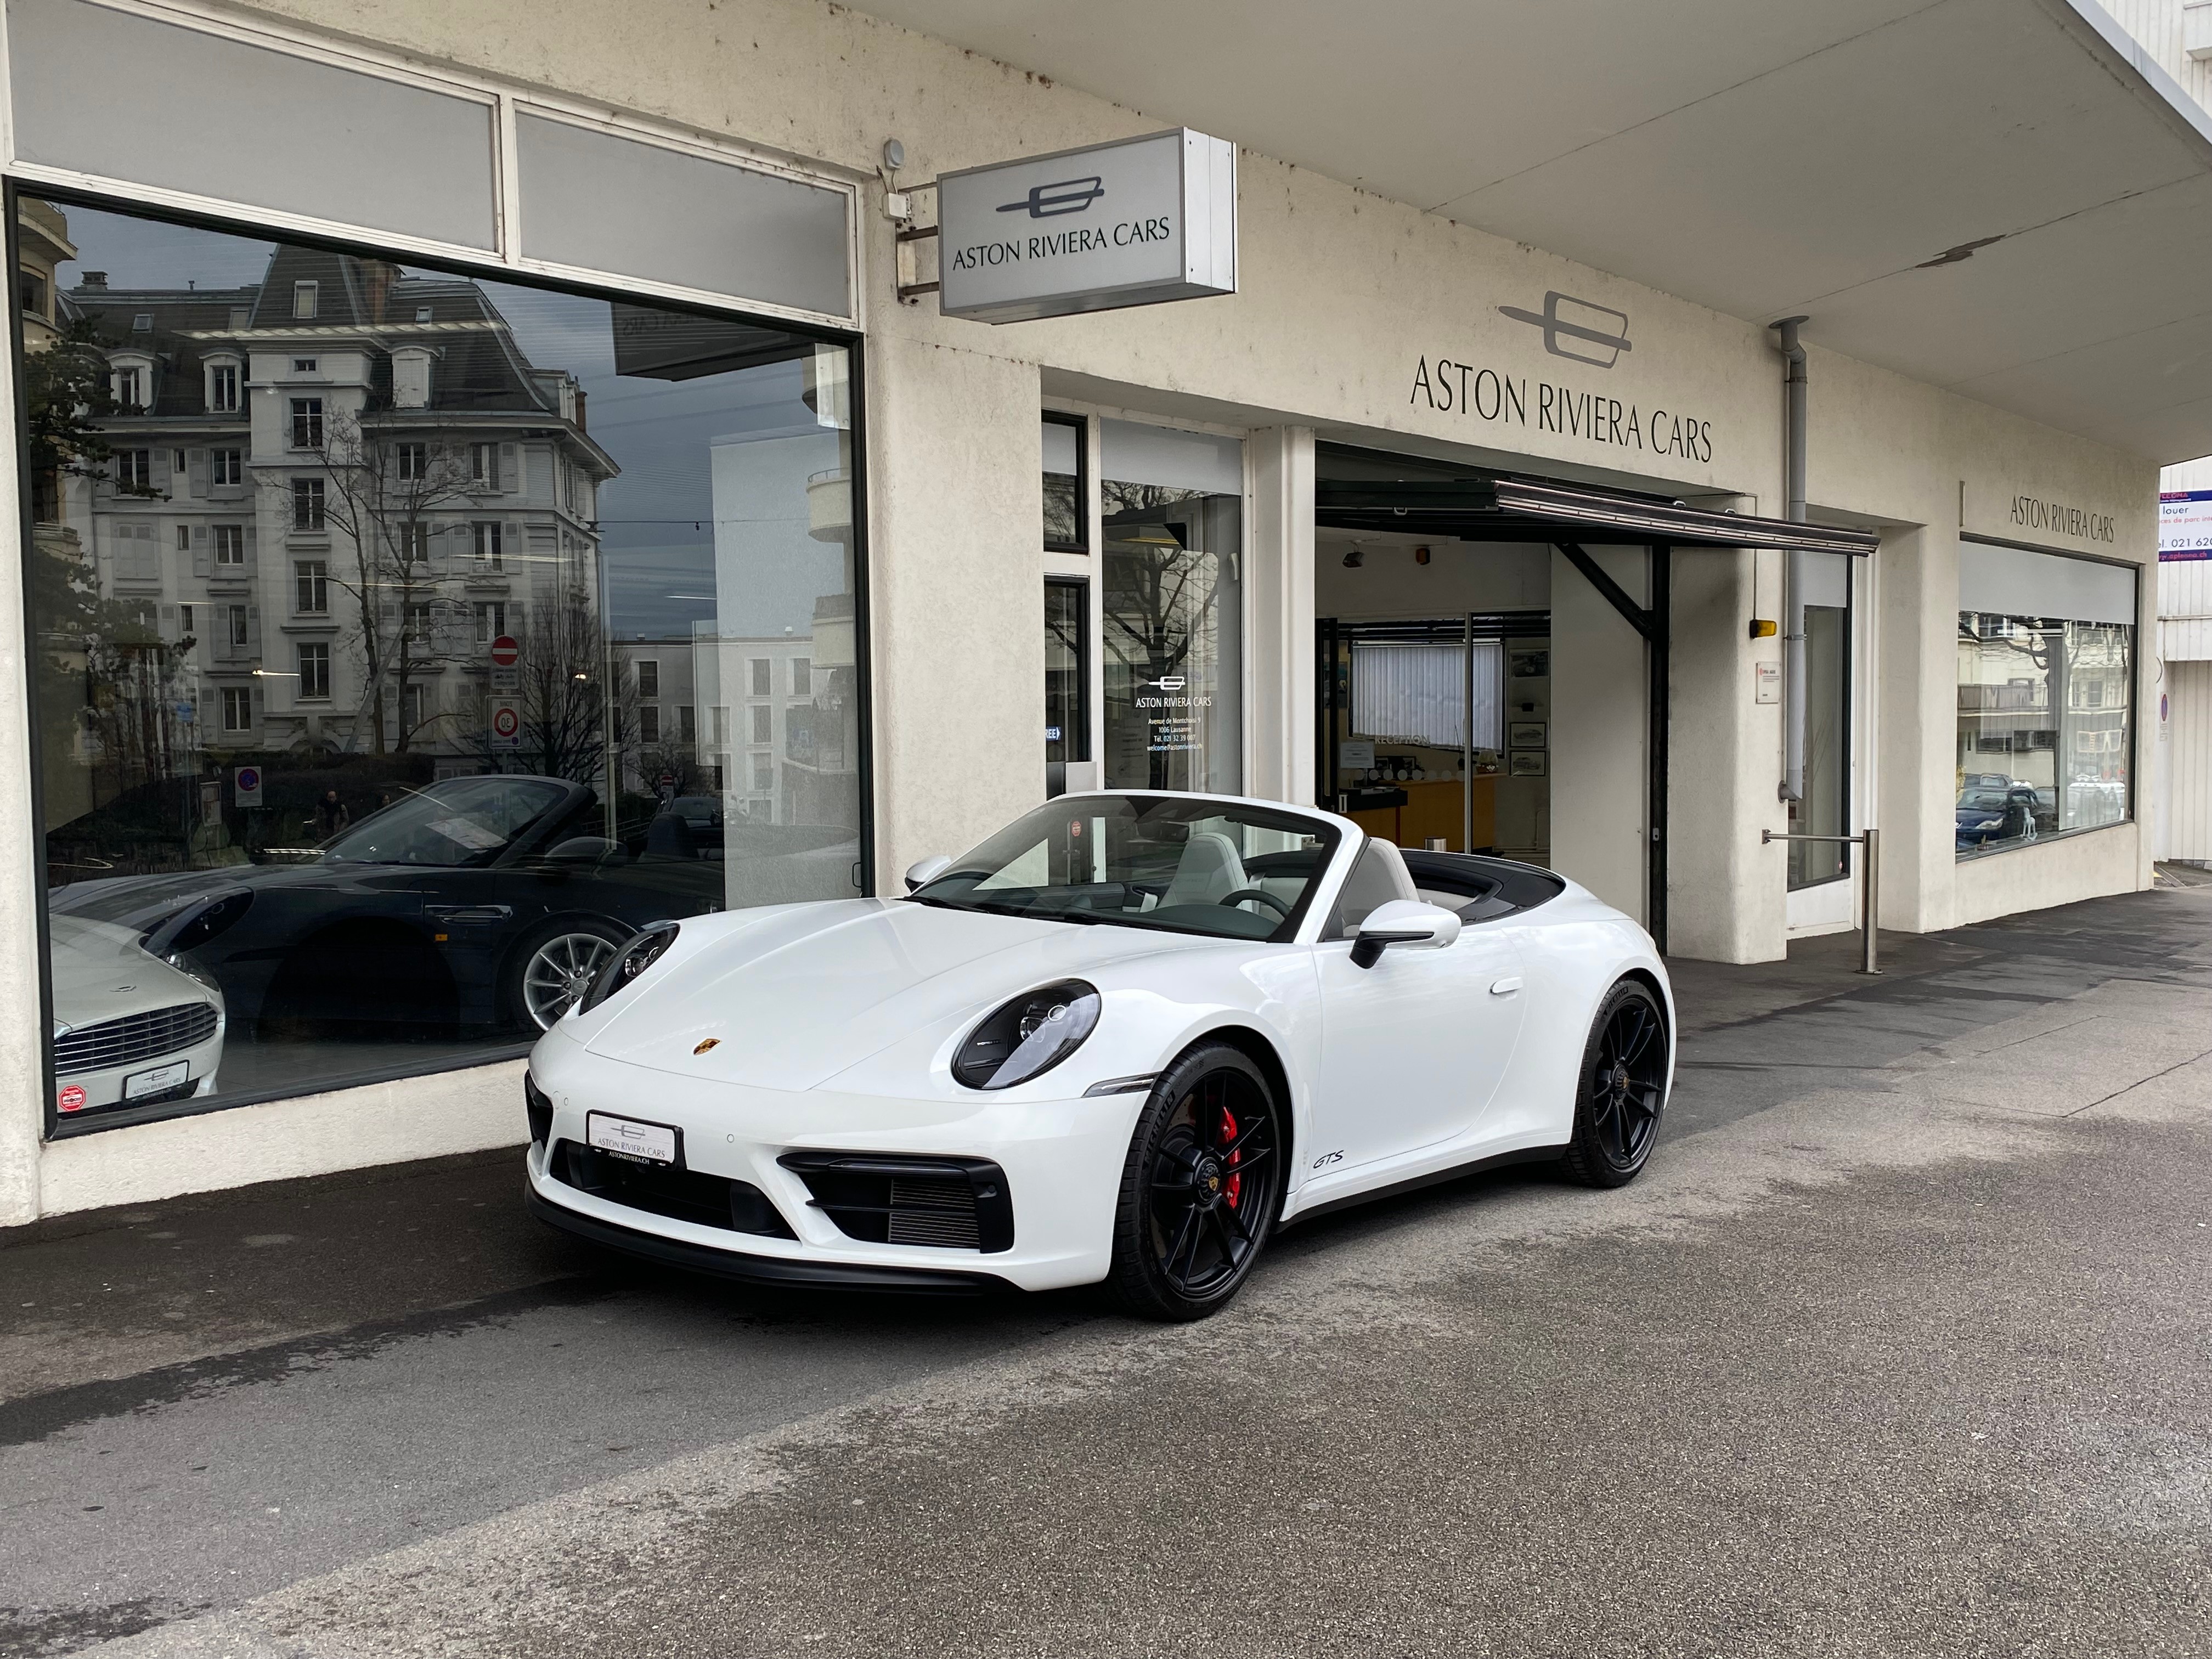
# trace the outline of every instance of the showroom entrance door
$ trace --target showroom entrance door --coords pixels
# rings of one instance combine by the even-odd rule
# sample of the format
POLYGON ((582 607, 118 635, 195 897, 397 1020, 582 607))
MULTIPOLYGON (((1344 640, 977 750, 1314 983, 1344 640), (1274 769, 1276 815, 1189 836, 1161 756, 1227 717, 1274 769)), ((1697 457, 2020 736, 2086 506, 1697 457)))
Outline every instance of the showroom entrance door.
MULTIPOLYGON (((1806 554, 1798 562, 1803 592, 1786 596, 1793 623, 1802 619, 1805 658, 1805 777, 1802 799, 1789 804, 1789 830, 1793 834, 1841 836, 1857 833, 1867 823, 1867 768, 1863 763, 1869 724, 1864 691, 1873 677, 1862 670, 1866 647, 1859 589, 1865 580, 1858 562, 1843 556, 1806 554)), ((1792 842, 1788 846, 1787 925, 1792 935, 1843 931, 1857 926, 1863 848, 1838 842, 1792 842)))

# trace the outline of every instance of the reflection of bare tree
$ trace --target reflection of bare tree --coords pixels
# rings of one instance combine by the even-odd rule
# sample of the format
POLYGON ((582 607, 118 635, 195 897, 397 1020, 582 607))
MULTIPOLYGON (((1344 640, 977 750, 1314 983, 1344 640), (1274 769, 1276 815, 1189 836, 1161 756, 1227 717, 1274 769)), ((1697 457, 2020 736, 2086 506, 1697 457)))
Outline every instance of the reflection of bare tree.
POLYGON ((1221 562, 1218 555, 1188 546, 1191 525, 1204 499, 1199 492, 1162 486, 1103 482, 1106 538, 1114 550, 1105 595, 1105 644, 1117 659, 1144 679, 1155 679, 1181 670, 1208 630, 1221 578, 1221 562))
POLYGON ((161 490, 110 476, 112 446, 98 422, 123 411, 112 397, 105 344, 94 319, 71 320, 44 349, 26 349, 22 369, 27 457, 34 523, 27 570, 27 598, 40 635, 33 672, 42 684, 37 700, 48 760, 73 756, 93 787, 88 806, 100 799, 96 779, 106 774, 110 799, 164 781, 191 744, 181 709, 191 708, 188 659, 195 642, 189 635, 171 645, 161 641, 152 604, 102 597, 91 547, 62 522, 64 479, 125 499, 164 500, 161 490))
MULTIPOLYGON (((1193 524, 1202 523, 1203 492, 1169 487, 1102 480, 1104 531, 1109 554, 1104 563, 1103 643, 1113 659, 1125 668, 1133 687, 1187 673, 1192 660, 1210 667, 1216 655, 1218 597, 1225 564, 1221 554, 1194 544, 1193 524)), ((1177 787, 1170 772, 1178 757, 1147 747, 1150 787, 1177 787)))
MULTIPOLYGON (((317 455, 323 473, 323 518, 351 545, 351 574, 331 573, 331 583, 356 601, 357 627, 349 645, 363 663, 362 690, 344 746, 351 753, 368 731, 374 753, 387 752, 385 691, 391 687, 395 714, 393 750, 404 753, 419 731, 441 717, 429 712, 419 724, 411 720, 410 687, 429 670, 460 662, 473 635, 462 626, 467 605, 452 592, 458 578, 437 574, 431 558, 432 513, 465 502, 476 488, 465 452, 431 440, 368 431, 356 416, 340 410, 330 415, 317 455)), ((261 487, 282 496, 274 504, 281 515, 292 514, 291 478, 279 477, 261 487)))
POLYGON ((483 760, 495 765, 512 753, 536 773, 604 788, 611 744, 623 729, 635 729, 636 694, 626 651, 605 641, 596 605, 585 590, 574 587, 559 601, 535 607, 530 629, 522 638, 516 695, 522 721, 520 748, 515 751, 492 751, 487 722, 480 715, 471 721, 483 760))

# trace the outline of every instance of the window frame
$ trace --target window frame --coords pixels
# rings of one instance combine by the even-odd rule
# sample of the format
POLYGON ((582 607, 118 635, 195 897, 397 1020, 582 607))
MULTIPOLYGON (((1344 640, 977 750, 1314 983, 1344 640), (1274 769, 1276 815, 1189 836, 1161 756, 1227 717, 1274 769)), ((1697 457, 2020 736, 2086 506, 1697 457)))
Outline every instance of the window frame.
MULTIPOLYGON (((679 140, 647 123, 617 116, 612 129, 638 142, 693 153, 845 193, 850 200, 849 313, 834 315, 649 280, 558 267, 471 247, 116 181, 15 163, 0 179, 9 258, 21 267, 19 195, 163 224, 372 258, 401 258, 457 276, 616 304, 639 305, 717 322, 755 321, 844 353, 854 518, 848 556, 854 637, 855 891, 866 897, 880 891, 872 590, 869 517, 871 410, 863 289, 865 217, 859 185, 748 153, 739 160, 718 141, 679 140)), ((52 1043, 41 1043, 44 1138, 50 1140, 383 1081, 486 1066, 526 1054, 531 1044, 481 1050, 235 1095, 65 1120, 58 1111, 52 1043)), ((30 742, 36 885, 42 895, 48 887, 40 735, 33 720, 30 742)), ((20 442, 17 450, 20 558, 33 548, 35 490, 20 442)), ((42 1018, 52 1016, 51 931, 43 898, 37 908, 42 1018)), ((608 122, 607 116, 533 94, 532 105, 574 119, 608 122)), ((10 343, 20 401, 25 343, 22 313, 13 310, 10 343)), ((245 692, 249 742, 262 730, 251 686, 227 688, 245 692)), ((252 568, 254 551, 240 523, 237 572, 252 568)), ((295 56, 320 51, 273 36, 259 42, 295 56)), ((38 649, 37 618, 24 606, 23 646, 38 649)), ((481 95, 488 103, 508 106, 511 94, 486 87, 481 95)), ((422 79, 402 69, 376 66, 386 78, 422 79)), ((240 404, 246 403, 246 373, 240 368, 240 404)))
POLYGON ((295 669, 299 683, 298 697, 304 702, 329 702, 331 698, 332 677, 330 644, 324 641, 303 641, 295 642, 295 669), (317 684, 314 689, 310 689, 311 677, 308 671, 311 661, 317 665, 318 672, 312 678, 317 684))
MULTIPOLYGON (((1078 537, 1071 541, 1058 540, 1042 535, 1042 514, 1039 526, 1042 546, 1046 552, 1089 556, 1092 550, 1091 526, 1093 519, 1091 470, 1090 459, 1091 419, 1085 415, 1047 409, 1040 410, 1040 423, 1072 428, 1074 433, 1077 463, 1076 493, 1078 537)), ((1040 467, 1040 483, 1043 469, 1040 467)))
POLYGON ((330 615, 329 592, 330 580, 327 558, 312 558, 294 560, 295 615, 321 617, 330 615))
MULTIPOLYGON (((1048 750, 1047 765, 1088 764, 1094 759, 1093 729, 1097 722, 1091 689, 1095 667, 1093 580, 1089 574, 1070 574, 1048 570, 1043 580, 1043 598, 1048 599, 1053 588, 1072 589, 1080 595, 1079 613, 1082 619, 1076 641, 1074 734, 1070 736, 1065 729, 1059 741, 1065 752, 1056 763, 1048 750)), ((1054 740, 1048 736, 1044 741, 1049 745, 1054 740)))

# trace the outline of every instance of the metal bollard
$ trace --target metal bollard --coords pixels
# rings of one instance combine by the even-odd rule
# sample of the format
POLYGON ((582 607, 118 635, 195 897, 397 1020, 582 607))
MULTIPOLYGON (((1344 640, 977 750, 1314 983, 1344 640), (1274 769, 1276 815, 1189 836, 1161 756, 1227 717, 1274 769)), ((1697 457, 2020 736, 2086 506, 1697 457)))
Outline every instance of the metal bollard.
POLYGON ((1878 965, 1879 886, 1878 831, 1869 825, 1863 833, 1864 863, 1862 886, 1863 975, 1879 975, 1881 971, 1878 965))

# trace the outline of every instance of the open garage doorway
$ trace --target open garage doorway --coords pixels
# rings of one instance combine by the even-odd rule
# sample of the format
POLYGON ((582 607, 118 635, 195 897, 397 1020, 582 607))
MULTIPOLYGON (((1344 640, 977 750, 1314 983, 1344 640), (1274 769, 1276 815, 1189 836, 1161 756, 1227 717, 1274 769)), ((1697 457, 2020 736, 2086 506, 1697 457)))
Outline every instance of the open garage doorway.
MULTIPOLYGON (((1664 948, 1669 900, 1668 814, 1674 565, 1678 554, 1765 548, 1864 556, 1877 539, 1867 532, 1698 509, 1664 497, 1511 475, 1453 463, 1322 443, 1316 445, 1316 795, 1321 805, 1347 811, 1371 833, 1409 848, 1485 848, 1555 869, 1642 921, 1664 948)), ((1691 641, 1695 649, 1740 651, 1736 640, 1691 641)))

